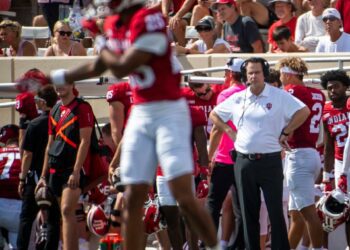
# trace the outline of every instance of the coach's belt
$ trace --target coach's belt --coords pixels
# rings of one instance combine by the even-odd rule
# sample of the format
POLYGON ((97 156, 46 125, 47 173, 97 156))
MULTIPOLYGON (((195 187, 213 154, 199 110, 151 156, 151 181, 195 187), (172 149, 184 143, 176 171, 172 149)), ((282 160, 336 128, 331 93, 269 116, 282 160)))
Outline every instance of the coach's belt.
POLYGON ((265 153, 257 153, 249 154, 245 154, 238 152, 237 151, 238 155, 239 155, 243 157, 244 158, 246 158, 253 161, 258 160, 262 160, 260 159, 266 158, 278 156, 282 155, 281 154, 281 152, 265 153))

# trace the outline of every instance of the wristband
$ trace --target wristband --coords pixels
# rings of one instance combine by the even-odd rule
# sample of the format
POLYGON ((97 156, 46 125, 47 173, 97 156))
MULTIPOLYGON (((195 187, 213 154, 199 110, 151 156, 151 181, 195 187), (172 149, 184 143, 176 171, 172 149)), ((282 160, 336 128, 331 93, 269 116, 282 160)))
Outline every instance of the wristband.
POLYGON ((51 80, 52 83, 57 86, 61 86, 66 84, 65 78, 65 74, 66 70, 64 69, 57 69, 59 70, 54 70, 50 72, 50 76, 51 80))
POLYGON ((46 180, 46 177, 45 176, 41 176, 40 179, 45 180, 46 180))
POLYGON ((289 133, 286 133, 284 130, 284 128, 281 132, 281 135, 288 136, 289 136, 289 133))
POLYGON ((329 173, 325 171, 323 171, 323 177, 322 181, 325 182, 329 182, 333 177, 334 179, 334 175, 331 173, 329 173))

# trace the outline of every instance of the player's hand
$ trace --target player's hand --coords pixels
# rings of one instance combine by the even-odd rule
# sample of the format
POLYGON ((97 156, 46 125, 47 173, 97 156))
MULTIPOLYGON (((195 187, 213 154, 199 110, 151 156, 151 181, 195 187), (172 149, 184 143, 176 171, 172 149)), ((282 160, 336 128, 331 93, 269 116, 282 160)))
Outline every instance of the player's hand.
POLYGON ((342 192, 347 193, 347 176, 343 174, 339 177, 338 182, 338 187, 342 192))
POLYGON ((111 183, 113 183, 112 178, 113 180, 113 175, 116 168, 114 167, 116 166, 109 165, 108 172, 108 179, 109 183, 113 184, 111 183))
POLYGON ((323 190, 324 193, 328 193, 332 191, 333 190, 333 186, 331 182, 332 181, 327 181, 329 182, 323 182, 324 187, 323 190))
POLYGON ((71 175, 69 177, 67 184, 69 188, 74 189, 78 188, 79 186, 80 174, 81 173, 77 171, 73 171, 71 175))
POLYGON ((200 166, 199 176, 201 180, 207 180, 207 177, 210 173, 209 168, 206 166, 200 166))
POLYGON ((235 141, 236 139, 236 134, 237 134, 232 128, 228 126, 226 130, 225 128, 225 133, 229 136, 232 141, 235 141))
POLYGON ((42 176, 42 178, 41 176, 37 184, 35 190, 35 194, 39 189, 40 188, 43 186, 46 186, 47 185, 45 177, 42 176))

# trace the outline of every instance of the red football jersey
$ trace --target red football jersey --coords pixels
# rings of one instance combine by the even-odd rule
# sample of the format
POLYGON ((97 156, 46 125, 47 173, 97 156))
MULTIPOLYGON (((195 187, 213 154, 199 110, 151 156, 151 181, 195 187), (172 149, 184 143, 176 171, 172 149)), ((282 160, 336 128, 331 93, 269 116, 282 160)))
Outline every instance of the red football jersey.
POLYGON ((335 156, 334 154, 335 159, 342 161, 343 159, 343 153, 345 144, 348 134, 349 121, 348 117, 347 112, 348 111, 346 107, 340 109, 333 107, 331 100, 325 104, 323 114, 323 120, 334 142, 334 148, 335 156))
POLYGON ((181 78, 179 65, 175 63, 166 29, 166 22, 161 12, 154 9, 141 8, 134 14, 128 22, 123 23, 119 15, 109 17, 105 20, 104 31, 108 38, 107 47, 117 54, 123 54, 126 50, 132 46, 140 50, 152 53, 154 55, 148 63, 137 68, 129 77, 130 85, 132 89, 135 104, 158 101, 169 100, 176 100, 180 98, 180 82, 181 78), (166 46, 164 46, 164 38, 166 42, 166 46))
POLYGON ((284 87, 286 91, 287 91, 300 100, 310 109, 311 113, 307 119, 299 128, 295 130, 288 142, 291 148, 316 148, 316 143, 319 135, 320 129, 320 123, 322 118, 322 114, 325 101, 325 97, 323 93, 319 90, 314 88, 307 87, 302 85, 296 85, 290 84, 284 87))
MULTIPOLYGON (((190 111, 192 126, 192 132, 194 128, 198 126, 205 126, 207 123, 204 111, 198 107, 194 107, 190 106, 190 111)), ((194 146, 193 152, 193 156, 195 169, 197 167, 196 164, 198 157, 197 151, 196 150, 194 146)), ((157 176, 163 176, 161 168, 158 165, 157 170, 157 176)))
POLYGON ((20 199, 18 194, 19 174, 21 171, 21 164, 19 148, 17 147, 4 147, 0 149, 0 198, 20 199))
POLYGON ((132 104, 133 104, 133 100, 131 88, 128 82, 122 82, 124 83, 120 83, 114 84, 108 87, 108 92, 107 90, 106 99, 108 103, 117 101, 121 102, 124 106, 124 113, 125 117, 124 126, 126 125, 126 122, 130 113, 132 104))
POLYGON ((187 100, 190 107, 198 107, 202 109, 204 111, 206 120, 207 121, 206 130, 208 137, 208 139, 213 125, 213 124, 211 120, 209 120, 209 116, 210 112, 214 109, 217 103, 217 98, 221 91, 221 89, 217 88, 212 88, 213 94, 210 100, 207 101, 200 98, 188 87, 185 87, 181 89, 182 94, 187 100))

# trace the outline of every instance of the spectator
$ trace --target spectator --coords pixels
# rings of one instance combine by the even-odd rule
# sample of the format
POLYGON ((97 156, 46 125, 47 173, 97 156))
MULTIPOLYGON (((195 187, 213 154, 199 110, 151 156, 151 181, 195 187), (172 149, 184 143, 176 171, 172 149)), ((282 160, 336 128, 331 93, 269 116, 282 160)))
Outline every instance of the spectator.
POLYGON ((341 17, 339 11, 334 8, 328 8, 324 10, 322 15, 322 19, 324 23, 327 35, 321 37, 318 44, 316 48, 316 52, 350 52, 350 34, 345 32, 341 31, 342 25, 341 17))
POLYGON ((240 9, 240 15, 245 16, 249 16, 255 21, 259 28, 268 29, 275 21, 279 20, 278 19, 274 12, 263 4, 258 1, 248 0, 238 0, 236 1, 239 11, 240 9))
POLYGON ((322 14, 323 10, 327 7, 326 0, 308 0, 311 10, 305 13, 298 17, 296 25, 295 36, 295 44, 305 47, 308 51, 313 52, 315 51, 316 47, 321 36, 325 35, 326 32, 323 23, 322 18, 322 14))
POLYGON ((68 24, 62 21, 57 21, 54 26, 54 34, 53 43, 52 45, 48 47, 47 51, 45 52, 45 56, 86 56, 86 51, 84 47, 83 47, 81 43, 75 41, 71 41, 72 31, 68 24))
MULTIPOLYGON (((40 116, 30 121, 24 137, 22 146, 23 152, 22 163, 20 177, 20 182, 18 188, 18 192, 22 200, 22 207, 20 217, 19 229, 17 242, 18 250, 25 250, 29 244, 32 226, 32 224, 36 217, 39 210, 35 200, 34 190, 36 186, 36 182, 39 178, 41 173, 44 159, 45 148, 47 144, 48 136, 48 125, 49 113, 51 109, 57 102, 57 94, 52 85, 46 85, 39 90, 36 97, 36 104, 39 110, 42 112, 40 116)), ((58 225, 54 226, 54 225, 59 223, 60 217, 54 214, 58 212, 57 203, 54 210, 51 210, 49 219, 50 221, 48 229, 48 240, 45 246, 46 250, 57 249, 59 240, 59 232, 54 232, 58 225)))
POLYGON ((279 20, 272 24, 268 31, 269 52, 275 53, 278 48, 278 47, 275 41, 274 43, 273 36, 273 31, 279 26, 285 25, 286 26, 290 29, 292 37, 293 42, 294 40, 295 34, 295 30, 297 18, 293 16, 293 12, 295 11, 295 7, 291 0, 274 0, 270 2, 270 6, 274 11, 279 20))
MULTIPOLYGON (((346 0, 337 0, 336 3, 335 7, 339 12, 341 16, 341 18, 343 22, 343 31, 350 34, 350 2, 346 0)), ((331 7, 333 7, 332 5, 331 7)))
POLYGON ((276 53, 281 52, 307 52, 307 49, 303 47, 296 45, 293 41, 291 35, 290 29, 286 26, 282 25, 283 26, 276 27, 276 28, 273 32, 273 41, 276 42, 277 46, 278 46, 278 50, 275 51, 276 53))
POLYGON ((186 45, 186 41, 185 36, 186 27, 190 22, 192 14, 192 9, 196 4, 197 0, 162 0, 162 12, 165 18, 169 19, 169 29, 173 32, 176 41, 179 45, 184 46, 186 45), (173 8, 171 12, 171 3, 173 3, 173 8))
POLYGON ((8 47, 3 54, 6 56, 36 56, 36 49, 35 47, 30 41, 22 40, 21 37, 22 26, 17 22, 15 21, 5 20, 0 23, 0 40, 2 40, 8 47))
POLYGON ((8 241, 9 249, 17 249, 16 241, 17 237, 19 222, 19 217, 21 206, 21 201, 17 191, 16 192, 19 182, 19 175, 21 168, 21 161, 18 141, 19 129, 16 125, 11 124, 3 126, 0 130, 0 142, 5 146, 0 149, 0 227, 8 231, 8 241))
POLYGON ((248 58, 242 66, 242 74, 250 84, 248 88, 231 96, 219 105, 211 112, 210 117, 216 126, 223 131, 234 141, 236 150, 235 177, 242 214, 246 249, 260 249, 259 214, 261 199, 260 187, 263 192, 271 224, 271 249, 289 249, 288 237, 283 212, 282 196, 283 192, 283 170, 281 156, 282 147, 287 147, 286 141, 289 135, 305 121, 310 112, 304 104, 286 92, 266 84, 263 79, 268 75, 269 69, 268 63, 263 58, 248 58), (237 128, 237 133, 226 123, 231 119, 237 128))
POLYGON ((260 53, 264 52, 264 48, 262 39, 256 24, 251 17, 244 16, 240 16, 238 11, 237 6, 234 0, 217 0, 213 5, 213 10, 217 11, 217 16, 220 22, 224 22, 223 27, 223 36, 226 41, 230 44, 232 52, 245 53, 260 53))
POLYGON ((230 45, 226 41, 222 39, 217 37, 215 30, 215 25, 213 17, 209 16, 205 16, 205 17, 201 19, 195 27, 199 35, 200 39, 196 41, 192 44, 185 48, 179 45, 176 45, 176 50, 177 54, 201 54, 224 53, 230 53, 230 45))
POLYGON ((198 4, 193 7, 191 20, 190 24, 191 26, 195 26, 197 25, 199 20, 206 16, 212 16, 212 12, 210 8, 211 6, 212 0, 197 0, 198 2, 198 4))

